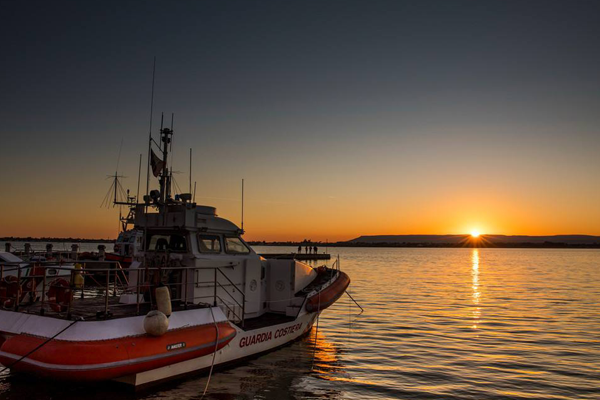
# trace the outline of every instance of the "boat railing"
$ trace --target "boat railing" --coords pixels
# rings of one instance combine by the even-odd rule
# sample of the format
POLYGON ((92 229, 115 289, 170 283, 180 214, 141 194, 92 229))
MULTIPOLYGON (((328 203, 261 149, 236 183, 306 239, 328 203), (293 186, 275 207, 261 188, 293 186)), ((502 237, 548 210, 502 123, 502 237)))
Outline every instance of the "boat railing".
POLYGON ((240 323, 243 329, 244 326, 245 306, 245 293, 235 284, 232 281, 221 269, 219 266, 214 269, 214 292, 213 305, 217 307, 217 300, 219 300, 235 317, 240 323), (242 298, 241 303, 237 301, 233 295, 227 291, 225 287, 219 282, 219 276, 223 276, 229 284, 236 288, 240 294, 242 298), (230 299, 237 305, 241 311, 241 316, 235 310, 233 306, 233 308, 222 298, 218 296, 218 292, 217 287, 221 288, 223 293, 227 293, 230 299))
POLYGON ((333 269, 339 271, 340 271, 340 259, 339 254, 336 259, 334 261, 331 267, 331 269, 333 269))
POLYGON ((11 246, 11 253, 16 256, 22 258, 24 262, 42 262, 65 263, 91 261, 103 261, 102 257, 105 257, 98 251, 83 252, 78 248, 76 251, 64 249, 53 249, 49 250, 37 249, 24 250, 15 248, 11 246), (96 258, 89 260, 90 255, 96 258))
POLYGON ((167 286, 171 295, 171 303, 180 309, 192 307, 224 306, 243 327, 245 311, 245 295, 239 284, 235 284, 220 267, 214 267, 214 281, 201 282, 199 277, 189 278, 194 275, 191 268, 181 266, 165 267, 141 267, 134 270, 123 269, 119 261, 87 261, 67 265, 54 262, 16 263, 0 263, 0 309, 26 313, 43 315, 66 319, 83 318, 104 319, 140 315, 156 307, 154 291, 158 286, 167 286), (187 287, 202 284, 214 286, 214 292, 209 295, 197 295, 187 287), (231 287, 241 296, 241 300, 228 291, 226 287, 231 287), (137 273, 135 283, 130 283, 132 271, 137 273), (122 301, 123 296, 129 300, 122 301), (174 275, 176 279, 168 279, 174 275))
POLYGON ((7 309, 29 313, 38 313, 42 315, 49 313, 71 319, 73 311, 73 303, 76 299, 87 300, 103 298, 104 310, 103 315, 109 315, 110 302, 109 297, 116 297, 128 286, 127 274, 118 261, 89 261, 82 262, 37 261, 29 263, 20 262, 0 264, 0 309, 7 309))
POLYGON ((78 262, 84 262, 81 260, 79 260, 79 253, 76 253, 74 258, 74 252, 66 250, 54 250, 50 253, 44 250, 32 250, 28 252, 22 251, 11 251, 11 253, 18 257, 22 258, 23 262, 27 262, 31 263, 36 262, 67 263, 78 262))

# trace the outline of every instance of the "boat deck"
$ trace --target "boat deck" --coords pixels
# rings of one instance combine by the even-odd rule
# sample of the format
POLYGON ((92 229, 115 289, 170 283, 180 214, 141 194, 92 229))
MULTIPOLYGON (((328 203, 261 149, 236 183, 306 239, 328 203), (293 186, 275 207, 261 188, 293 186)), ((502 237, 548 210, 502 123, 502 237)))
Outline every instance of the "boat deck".
MULTIPOLYGON (((48 303, 44 304, 44 310, 41 314, 41 302, 37 302, 29 305, 20 305, 17 311, 25 313, 35 314, 62 319, 72 319, 82 318, 86 320, 100 320, 129 317, 146 314, 154 308, 150 303, 140 303, 138 308, 138 304, 123 304, 119 303, 119 297, 109 296, 108 301, 108 315, 105 315, 106 303, 104 298, 76 298, 72 303, 70 310, 70 318, 67 311, 59 312, 52 310, 48 303)), ((202 304, 187 304, 187 308, 181 301, 172 301, 172 311, 181 311, 185 309, 196 309, 208 307, 208 305, 202 304)))
POLYGON ((294 321, 296 317, 289 317, 284 314, 272 313, 266 313, 261 316, 254 318, 244 320, 244 325, 242 328, 241 324, 235 324, 244 330, 247 331, 258 329, 266 327, 285 323, 294 321))

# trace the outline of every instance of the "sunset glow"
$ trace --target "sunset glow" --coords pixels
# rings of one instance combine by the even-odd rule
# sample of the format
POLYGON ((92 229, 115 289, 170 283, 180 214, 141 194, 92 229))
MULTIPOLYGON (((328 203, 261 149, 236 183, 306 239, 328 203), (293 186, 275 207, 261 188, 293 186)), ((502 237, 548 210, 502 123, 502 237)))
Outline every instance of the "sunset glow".
POLYGON ((480 236, 480 232, 477 230, 472 230, 471 233, 471 237, 474 238, 478 238, 480 236))

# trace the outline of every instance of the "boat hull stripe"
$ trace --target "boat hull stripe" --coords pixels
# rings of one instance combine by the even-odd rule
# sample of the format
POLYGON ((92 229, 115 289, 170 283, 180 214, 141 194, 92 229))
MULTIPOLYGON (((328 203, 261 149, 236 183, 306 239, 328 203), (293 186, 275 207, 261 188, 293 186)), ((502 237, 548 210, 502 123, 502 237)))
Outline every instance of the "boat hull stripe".
MULTIPOLYGON (((59 364, 53 364, 27 358, 23 359, 20 363, 25 363, 49 370, 62 371, 88 371, 129 366, 147 362, 154 361, 170 357, 180 356, 184 354, 204 349, 210 347, 215 347, 215 341, 197 346, 184 349, 175 353, 167 353, 119 361, 96 364, 71 365, 59 364)), ((14 360, 19 360, 22 356, 0 351, 0 357, 5 357, 14 360)), ((236 336, 236 332, 232 332, 231 334, 219 340, 219 345, 226 344, 236 336)))

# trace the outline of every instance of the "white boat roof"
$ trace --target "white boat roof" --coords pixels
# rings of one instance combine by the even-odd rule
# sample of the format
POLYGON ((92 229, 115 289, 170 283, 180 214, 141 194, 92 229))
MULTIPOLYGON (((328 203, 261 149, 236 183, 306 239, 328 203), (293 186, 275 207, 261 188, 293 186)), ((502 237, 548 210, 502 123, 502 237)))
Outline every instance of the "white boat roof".
POLYGON ((161 217, 165 214, 153 212, 144 213, 143 206, 136 209, 136 227, 140 228, 144 227, 146 223, 149 228, 182 228, 195 229, 202 231, 220 233, 238 234, 241 230, 237 225, 226 219, 218 217, 214 207, 191 204, 186 205, 174 205, 169 207, 166 218, 161 217))
POLYGON ((7 252, 0 252, 0 260, 5 262, 12 263, 22 263, 23 261, 22 259, 18 257, 11 253, 7 252))
POLYGON ((198 214, 196 220, 196 227, 200 229, 204 228, 208 231, 227 231, 236 232, 240 229, 238 226, 228 220, 219 217, 213 216, 207 216, 198 214))

